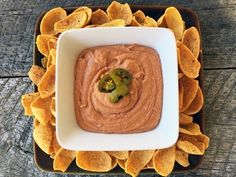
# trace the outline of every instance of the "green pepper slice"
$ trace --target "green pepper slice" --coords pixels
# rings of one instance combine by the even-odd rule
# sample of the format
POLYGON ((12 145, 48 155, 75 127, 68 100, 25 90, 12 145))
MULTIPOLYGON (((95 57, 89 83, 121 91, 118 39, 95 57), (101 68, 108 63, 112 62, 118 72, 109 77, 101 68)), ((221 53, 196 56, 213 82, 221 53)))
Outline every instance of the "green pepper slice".
POLYGON ((132 78, 131 77, 131 76, 128 71, 125 70, 121 68, 117 68, 109 72, 109 74, 111 78, 116 85, 117 86, 119 86, 123 84, 128 85, 130 84, 132 78))
POLYGON ((109 74, 107 74, 103 76, 100 80, 98 84, 98 88, 100 92, 109 92, 113 91, 116 87, 115 83, 114 83, 109 74))
POLYGON ((123 84, 124 85, 117 86, 115 90, 114 90, 110 93, 109 94, 109 98, 112 103, 116 103, 117 102, 123 97, 127 95, 128 95, 128 90, 129 92, 128 86, 123 84))

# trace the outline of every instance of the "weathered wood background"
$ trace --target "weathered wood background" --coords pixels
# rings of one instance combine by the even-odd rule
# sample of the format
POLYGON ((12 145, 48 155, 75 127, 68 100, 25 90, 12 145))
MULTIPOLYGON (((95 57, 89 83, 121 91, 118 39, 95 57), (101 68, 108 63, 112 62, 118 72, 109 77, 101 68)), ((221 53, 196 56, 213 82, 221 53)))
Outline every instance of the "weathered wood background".
MULTIPOLYGON (((206 132, 211 138, 210 146, 206 153, 202 165, 197 169, 191 172, 187 173, 172 174, 171 176, 188 176, 192 177, 199 176, 219 176, 236 177, 236 1, 234 0, 171 0, 164 1, 152 0, 123 0, 119 2, 127 2, 131 4, 150 4, 179 5, 191 8, 197 13, 200 19, 202 36, 204 69, 205 100, 206 124, 206 132)), ((61 176, 63 175, 44 172, 40 170, 35 166, 33 157, 32 134, 32 119, 28 118, 23 115, 23 109, 20 103, 20 98, 22 94, 29 92, 33 90, 30 80, 27 77, 27 73, 32 63, 33 39, 33 32, 37 17, 44 11, 56 6, 67 7, 86 5, 108 5, 111 1, 105 0, 60 0, 0 0, 0 177, 13 177, 18 176, 25 177, 29 176, 46 177, 61 176)))

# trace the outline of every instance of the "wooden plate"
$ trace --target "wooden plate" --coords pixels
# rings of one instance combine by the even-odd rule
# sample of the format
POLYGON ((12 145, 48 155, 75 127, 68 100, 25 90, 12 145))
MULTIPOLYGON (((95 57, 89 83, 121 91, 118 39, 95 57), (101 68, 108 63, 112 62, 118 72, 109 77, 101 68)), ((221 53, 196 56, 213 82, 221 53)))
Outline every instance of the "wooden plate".
MULTIPOLYGON (((40 169, 47 171, 53 172, 53 160, 39 148, 34 141, 34 156, 36 164, 40 169)), ((132 13, 138 10, 142 10, 145 14, 155 19, 157 19, 163 14, 165 10, 168 6, 143 5, 139 6, 135 5, 133 7, 131 4, 132 13)), ((196 14, 190 9, 182 7, 177 7, 182 16, 183 20, 185 21, 186 29, 190 27, 195 26, 198 30, 201 36, 199 20, 196 14)), ((174 172, 183 172, 191 170, 199 166, 202 161, 203 156, 190 155, 189 158, 190 166, 186 168, 181 166, 177 163, 175 163, 174 172)), ((42 67, 41 63, 42 55, 38 50, 35 43, 37 35, 40 34, 40 23, 43 16, 46 12, 39 17, 35 26, 34 39, 34 54, 33 63, 42 67)), ((200 112, 194 115, 194 122, 199 124, 203 133, 205 133, 205 118, 203 108, 200 112)), ((97 174, 95 173, 86 171, 79 168, 74 161, 67 170, 66 173, 82 174, 86 175, 93 174, 97 174)), ((115 174, 117 175, 125 173, 124 170, 117 166, 116 168, 109 172, 103 173, 98 174, 115 174)), ((200 74, 198 78, 200 83, 200 87, 204 90, 203 85, 203 72, 201 66, 200 74)), ((155 170, 144 170, 139 174, 156 174, 155 170)), ((107 6, 99 6, 95 7, 91 7, 93 11, 99 8, 105 10, 107 6)), ((75 7, 71 8, 64 8, 68 14, 77 8, 75 7)), ((198 59, 202 66, 202 49, 200 52, 198 59)), ((35 91, 37 91, 37 87, 35 85, 35 91)))

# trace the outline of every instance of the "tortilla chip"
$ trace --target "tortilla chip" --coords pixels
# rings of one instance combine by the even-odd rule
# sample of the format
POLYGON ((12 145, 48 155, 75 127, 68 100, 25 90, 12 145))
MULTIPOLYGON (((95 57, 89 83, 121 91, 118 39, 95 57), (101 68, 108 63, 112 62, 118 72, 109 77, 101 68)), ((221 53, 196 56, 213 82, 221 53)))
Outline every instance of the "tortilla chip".
POLYGON ((183 37, 182 41, 185 46, 188 47, 195 57, 196 58, 198 58, 200 49, 200 36, 198 31, 195 27, 191 27, 184 31, 183 36, 183 37))
POLYGON ((122 4, 116 1, 114 1, 108 6, 107 11, 107 13, 110 19, 112 20, 119 19, 123 19, 125 21, 125 25, 129 25, 131 23, 133 15, 132 14, 131 8, 130 8, 129 4, 125 3, 126 4, 122 4))
POLYGON ((45 98, 44 98, 39 97, 35 99, 31 104, 31 108, 32 112, 37 120, 42 124, 45 125, 49 124, 48 123, 51 119, 52 115, 50 109, 51 99, 52 99, 51 97, 45 98))
POLYGON ((116 158, 112 157, 111 156, 112 160, 111 169, 109 171, 113 169, 117 166, 118 163, 116 158))
POLYGON ((33 126, 34 128, 38 126, 40 123, 37 119, 34 119, 33 124, 33 126))
POLYGON ((183 105, 183 99, 184 91, 184 87, 182 82, 179 82, 179 109, 182 109, 183 105))
POLYGON ((45 69, 41 67, 36 65, 32 65, 28 73, 28 75, 31 81, 36 85, 38 85, 44 75, 46 71, 45 69))
POLYGON ((185 75, 183 73, 178 73, 178 79, 180 79, 185 75))
POLYGON ((41 59, 41 63, 43 68, 47 68, 47 63, 48 59, 49 58, 45 57, 41 59))
POLYGON ((127 161, 128 160, 123 160, 117 159, 117 162, 120 167, 125 170, 125 164, 127 161))
POLYGON ((61 147, 58 142, 56 137, 56 133, 54 130, 52 140, 52 144, 53 150, 55 154, 61 149, 61 147))
POLYGON ((49 97, 50 96, 54 94, 55 90, 55 65, 51 65, 48 69, 45 74, 41 80, 38 85, 38 91, 40 92, 40 96, 43 98, 49 97))
POLYGON ((124 160, 128 158, 129 154, 129 152, 127 151, 107 151, 107 153, 111 156, 121 160, 124 160))
POLYGON ((56 50, 57 46, 57 39, 51 39, 48 41, 48 46, 49 54, 51 53, 49 52, 53 49, 56 50))
POLYGON ((152 18, 148 16, 146 16, 144 21, 143 26, 148 27, 157 27, 157 22, 152 18))
POLYGON ((33 131, 33 137, 38 146, 42 149, 45 153, 50 154, 52 153, 51 145, 52 139, 52 129, 50 125, 44 125, 40 123, 39 125, 35 126, 34 130, 33 131))
POLYGON ((125 25, 125 21, 122 19, 115 19, 117 20, 113 20, 107 23, 105 23, 99 26, 100 27, 124 27, 125 25))
POLYGON ((197 93, 199 85, 199 82, 197 80, 191 79, 187 77, 184 77, 182 78, 178 81, 182 83, 180 84, 183 84, 184 91, 183 96, 183 104, 181 108, 180 107, 180 112, 184 112, 190 105, 195 97, 197 93))
POLYGON ((64 172, 65 172, 75 158, 76 155, 76 151, 67 150, 62 148, 60 148, 59 152, 58 150, 54 158, 53 164, 53 168, 54 170, 58 170, 64 172))
POLYGON ((78 8, 72 13, 74 13, 81 12, 82 11, 86 12, 87 16, 86 24, 85 25, 89 24, 89 23, 91 19, 92 13, 92 9, 86 6, 82 6, 78 8))
POLYGON ((129 156, 126 163, 125 164, 125 172, 131 175, 132 176, 137 176, 139 173, 152 158, 153 154, 154 154, 155 150, 144 150, 140 151, 132 151, 129 156))
POLYGON ((196 113, 200 111, 203 106, 204 100, 202 91, 200 87, 199 87, 196 95, 189 107, 184 111, 185 114, 190 115, 196 114, 196 113))
POLYGON ((189 154, 199 155, 203 155, 205 151, 205 144, 201 142, 199 142, 197 138, 194 136, 186 135, 182 134, 181 133, 177 142, 177 147, 181 150, 189 154))
POLYGON ((55 103, 55 97, 52 97, 52 99, 50 107, 51 112, 54 117, 56 117, 56 113, 55 106, 56 108, 55 103))
POLYGON ((40 92, 36 92, 34 93, 29 93, 22 95, 21 100, 21 102, 24 108, 24 115, 32 116, 33 115, 33 111, 32 113, 31 108, 30 106, 33 101, 37 98, 38 98, 40 94, 38 93, 40 92))
POLYGON ((140 10, 136 11, 133 15, 133 17, 130 25, 133 26, 142 26, 143 22, 144 24, 145 18, 146 18, 144 13, 140 10))
POLYGON ((189 155, 189 154, 180 150, 177 150, 176 148, 176 160, 180 165, 184 167, 188 167, 190 164, 188 159, 189 155))
POLYGON ((59 21, 65 18, 67 15, 66 11, 62 8, 60 7, 56 7, 58 8, 54 8, 47 12, 43 17, 40 24, 40 30, 41 34, 43 34, 56 35, 57 33, 54 28, 54 24, 58 21, 59 21))
POLYGON ((96 172, 105 172, 109 171, 112 167, 112 159, 109 154, 103 151, 77 151, 76 156, 76 165, 85 170, 96 172))
POLYGON ((88 25, 83 28, 94 28, 98 26, 93 24, 92 25, 88 25))
POLYGON ((176 149, 175 145, 165 149, 161 149, 154 154, 153 159, 154 168, 157 173, 162 176, 168 176, 172 171, 174 167, 175 161, 175 149, 176 149))
POLYGON ((167 28, 166 20, 165 19, 165 15, 163 14, 157 21, 157 25, 158 27, 162 27, 167 28))
POLYGON ((185 114, 183 113, 179 113, 179 123, 180 125, 184 125, 191 124, 193 121, 193 117, 185 114))
POLYGON ((37 36, 36 41, 36 45, 39 52, 45 56, 48 57, 49 54, 48 41, 52 39, 56 40, 58 39, 54 36, 45 34, 41 34, 37 36))
POLYGON ((92 13, 91 20, 91 22, 92 24, 101 25, 105 23, 111 22, 110 21, 110 20, 107 14, 107 13, 100 9, 97 10, 92 13))
POLYGON ((183 29, 184 25, 183 27, 183 21, 181 15, 178 10, 174 7, 170 7, 165 10, 164 18, 168 28, 170 28, 174 33, 176 40, 178 40, 182 39, 183 31, 184 31, 183 29))
POLYGON ((193 53, 182 43, 178 41, 177 42, 177 46, 179 49, 179 55, 180 59, 178 60, 179 62, 179 66, 181 70, 187 77, 192 78, 197 78, 199 75, 199 73, 201 66, 200 62, 198 61, 196 57, 194 57, 193 53))
POLYGON ((73 13, 69 15, 64 19, 60 21, 56 22, 54 26, 56 31, 61 33, 65 31, 70 29, 74 29, 81 28, 85 26, 87 22, 88 16, 86 11, 78 11, 80 12, 73 13))
MULTIPOLYGON (((143 168, 145 169, 154 169, 153 159, 151 159, 148 164, 143 168)), ((157 151, 158 151, 158 150, 157 149, 157 151)))
POLYGON ((195 136, 199 142, 200 142, 204 143, 205 147, 206 150, 209 146, 209 141, 210 141, 209 137, 203 134, 201 134, 196 136, 195 136))
POLYGON ((195 123, 191 123, 186 125, 181 125, 179 129, 179 132, 183 134, 192 135, 200 135, 202 134, 200 128, 201 127, 197 124, 195 123))

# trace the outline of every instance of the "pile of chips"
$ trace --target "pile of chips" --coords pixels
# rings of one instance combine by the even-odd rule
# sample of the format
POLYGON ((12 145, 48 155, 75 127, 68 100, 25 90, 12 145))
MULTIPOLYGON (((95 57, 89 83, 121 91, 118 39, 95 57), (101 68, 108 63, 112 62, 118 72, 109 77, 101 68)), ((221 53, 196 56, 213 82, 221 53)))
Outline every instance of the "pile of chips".
POLYGON ((209 138, 201 132, 199 125, 193 122, 193 115, 200 111, 203 105, 204 98, 199 83, 196 79, 199 75, 201 65, 198 59, 200 47, 200 38, 197 30, 194 26, 185 30, 185 24, 178 10, 174 7, 170 7, 166 9, 164 14, 157 20, 147 16, 140 10, 132 13, 130 6, 127 4, 121 4, 115 1, 109 5, 106 12, 100 9, 93 12, 89 7, 80 7, 69 15, 63 8, 55 8, 47 12, 42 19, 40 26, 40 32, 42 33, 37 36, 36 43, 38 50, 44 57, 42 60, 42 67, 33 65, 28 73, 31 80, 38 88, 38 92, 23 95, 21 101, 25 111, 25 115, 34 116, 34 124, 33 137, 38 146, 53 159, 53 169, 65 172, 75 158, 77 166, 85 170, 96 172, 106 172, 111 170, 118 165, 127 173, 133 176, 137 176, 142 169, 153 169, 159 174, 163 176, 169 175, 172 171, 176 162, 185 168, 190 165, 189 160, 189 154, 198 155, 203 155, 209 144, 209 138), (175 145, 166 149, 154 150, 130 151, 112 151, 108 152, 102 151, 73 151, 64 149, 58 144, 55 133, 55 72, 57 39, 60 33, 70 29, 85 28, 93 28, 98 26, 100 27, 119 26, 133 26, 156 27, 163 27, 171 29, 176 37, 179 73, 179 123, 180 127, 179 132, 179 138, 175 145))

